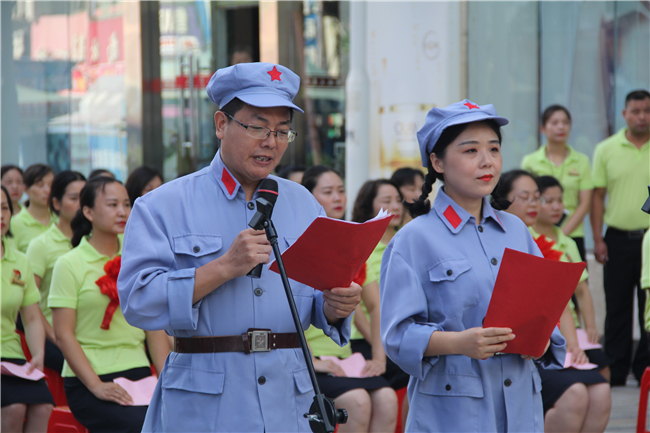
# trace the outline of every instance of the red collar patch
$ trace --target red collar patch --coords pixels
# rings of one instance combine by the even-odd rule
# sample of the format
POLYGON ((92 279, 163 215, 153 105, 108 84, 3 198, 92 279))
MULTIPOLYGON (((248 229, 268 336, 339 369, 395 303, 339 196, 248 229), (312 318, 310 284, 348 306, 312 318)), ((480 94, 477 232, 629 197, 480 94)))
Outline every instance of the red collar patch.
POLYGON ((271 81, 278 80, 276 81, 281 81, 280 75, 281 77, 282 72, 278 71, 275 65, 272 70, 266 72, 271 76, 271 81))
POLYGON ((447 219, 454 229, 458 227, 462 221, 462 220, 458 215, 451 205, 449 205, 443 214, 447 219))
POLYGON ((226 187, 230 195, 233 193, 237 185, 236 181, 235 181, 226 169, 224 166, 222 173, 222 177, 221 179, 223 183, 226 187))
POLYGON ((462 104, 468 107, 468 109, 479 109, 479 107, 480 106, 476 105, 473 104, 469 102, 464 104, 462 104))

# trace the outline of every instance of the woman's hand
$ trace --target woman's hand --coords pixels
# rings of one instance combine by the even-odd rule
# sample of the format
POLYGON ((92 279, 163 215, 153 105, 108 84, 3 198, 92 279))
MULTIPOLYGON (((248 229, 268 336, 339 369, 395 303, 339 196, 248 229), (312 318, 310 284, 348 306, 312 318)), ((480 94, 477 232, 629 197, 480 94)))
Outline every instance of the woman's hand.
POLYGON ((599 343, 600 337, 598 330, 594 327, 589 327, 585 329, 585 330, 587 334, 588 340, 590 343, 597 344, 599 343))
POLYGON ((458 333, 456 339, 456 348, 455 353, 464 355, 474 359, 485 359, 492 356, 497 352, 503 351, 507 345, 507 341, 513 340, 515 336, 510 328, 483 328, 477 327, 468 329, 458 333))
POLYGON ((585 363, 589 361, 587 356, 585 352, 578 346, 570 346, 572 347, 567 347, 567 351, 570 355, 570 361, 571 365, 575 364, 580 365, 585 363))
POLYGON ((133 404, 133 400, 126 390, 116 383, 110 382, 101 382, 90 388, 90 391, 99 399, 114 402, 124 406, 127 406, 133 404))
POLYGON ((313 362, 314 366, 314 370, 319 373, 324 373, 331 374, 336 377, 348 377, 343 370, 339 365, 335 363, 331 360, 326 360, 314 359, 313 362))
POLYGON ((37 370, 43 372, 44 368, 44 353, 40 353, 32 357, 31 361, 29 362, 30 366, 27 371, 27 374, 30 374, 32 371, 37 370))
POLYGON ((386 369, 386 361, 382 362, 377 360, 366 360, 366 364, 361 373, 361 377, 370 377, 379 376, 385 373, 386 369))

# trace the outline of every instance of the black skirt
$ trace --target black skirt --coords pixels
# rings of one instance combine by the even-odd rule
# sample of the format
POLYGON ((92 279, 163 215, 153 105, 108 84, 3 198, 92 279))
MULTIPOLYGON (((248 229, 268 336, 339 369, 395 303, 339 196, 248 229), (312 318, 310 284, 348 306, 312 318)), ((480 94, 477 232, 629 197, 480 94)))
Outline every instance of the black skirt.
MULTIPOLYGON (((123 406, 119 404, 99 399, 76 377, 65 377, 64 385, 69 408, 76 419, 91 432, 114 432, 137 433, 141 432, 148 406, 123 406)), ((151 376, 151 370, 148 366, 99 376, 102 382, 112 382, 114 378, 123 377, 135 381, 151 376)))
MULTIPOLYGON (((50 404, 54 405, 54 400, 47 386, 45 379, 35 381, 8 375, 1 375, 1 407, 8 406, 14 404, 50 404)), ((3 358, 0 360, 19 365, 23 365, 27 362, 23 359, 3 358)))
POLYGON ((316 376, 321 392, 328 398, 334 399, 347 392, 356 389, 363 389, 370 391, 386 387, 390 387, 389 383, 381 376, 361 378, 335 377, 325 373, 317 373, 316 376))
MULTIPOLYGON (((386 372, 382 375, 388 382, 393 389, 398 390, 407 386, 411 376, 406 373, 388 357, 386 359, 386 372)), ((353 339, 350 340, 352 351, 361 353, 365 359, 372 359, 372 346, 364 339, 353 339)))
POLYGON ((585 353, 590 361, 588 362, 598 365, 598 371, 610 365, 611 362, 602 349, 592 349, 590 350, 586 350, 585 353))
POLYGON ((550 370, 538 367, 539 374, 542 380, 542 396, 544 412, 545 413, 552 408, 566 390, 575 383, 581 383, 588 385, 603 383, 607 383, 606 379, 595 369, 591 370, 579 370, 570 368, 559 370, 550 370))

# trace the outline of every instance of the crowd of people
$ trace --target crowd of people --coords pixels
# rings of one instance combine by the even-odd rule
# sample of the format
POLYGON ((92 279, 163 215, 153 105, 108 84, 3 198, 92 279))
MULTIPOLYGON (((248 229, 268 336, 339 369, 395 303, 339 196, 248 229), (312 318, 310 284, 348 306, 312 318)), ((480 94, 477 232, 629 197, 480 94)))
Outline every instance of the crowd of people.
MULTIPOLYGON (((508 122, 489 105, 479 106, 467 100, 431 111, 418 136, 424 169, 401 168, 389 179, 372 179, 363 184, 354 202, 351 221, 363 224, 384 208, 393 215, 385 233, 350 287, 321 293, 299 284, 293 286, 321 391, 350 415, 338 432, 413 431, 605 431, 611 410, 610 386, 625 385, 630 368, 638 382, 650 363, 645 289, 650 287, 649 216, 641 211, 650 181, 650 93, 642 89, 627 95, 623 116, 628 126, 596 146, 593 161, 568 145, 572 117, 567 108, 556 104, 545 109, 540 123, 547 143, 523 159, 521 168, 501 173, 502 129, 508 122), (603 263, 607 313, 603 349, 584 350, 578 342, 581 331, 592 344, 601 342, 586 270, 541 359, 500 353, 515 336, 510 328, 482 328, 504 247, 564 262, 586 262, 584 219, 590 215, 596 261, 603 263), (360 377, 348 377, 339 365, 323 356, 345 359, 359 352, 367 362, 360 377), (633 296, 637 296, 642 337, 632 359, 633 296), (589 362, 597 366, 589 371, 570 367, 589 362), (407 397, 399 404, 396 391, 408 387, 407 397), (443 183, 429 202, 437 180, 443 183)), ((210 167, 152 192, 164 183, 160 172, 144 166, 133 171, 124 185, 106 170, 95 170, 87 177, 70 169, 57 173, 45 164, 2 166, 2 361, 24 366, 27 361, 17 331, 23 334, 30 353, 30 370, 48 368, 62 375, 68 404, 75 418, 91 432, 193 429, 255 431, 258 416, 269 430, 291 421, 274 414, 270 401, 310 405, 308 378, 299 357, 282 350, 269 351, 270 363, 251 364, 256 358, 219 358, 224 337, 214 337, 214 350, 200 349, 190 337, 239 335, 237 320, 247 320, 250 328, 266 323, 264 308, 284 311, 286 300, 269 289, 278 277, 266 276, 257 282, 244 276, 254 263, 267 263, 271 252, 263 236, 229 214, 252 216, 258 182, 276 169, 285 191, 277 203, 278 230, 290 245, 318 214, 344 220, 348 201, 343 176, 331 167, 277 166, 283 147, 295 138, 290 128, 296 84, 288 68, 252 64, 229 67, 207 91, 221 109, 214 117, 222 147, 210 167), (289 83, 280 98, 264 104, 236 86, 255 86, 229 80, 227 73, 251 73, 255 67, 275 80, 275 72, 289 83), (114 379, 137 380, 162 373, 150 407, 132 405, 132 398, 114 379), (261 404, 247 420, 234 415, 252 391, 261 404), (235 228, 210 231, 216 220, 202 221, 195 206, 202 206, 235 228), (224 394, 214 415, 232 421, 204 421, 203 407, 224 394), (290 199, 301 202, 303 217, 293 215, 290 199), (242 156, 250 148, 257 159, 251 163, 242 156), (270 368, 288 368, 286 378, 270 368)), ((46 383, 2 375, 2 431, 45 431, 54 402, 46 383)), ((288 318, 272 328, 286 349, 298 350, 290 335, 293 324, 288 318)), ((292 408, 299 419, 307 408, 292 408)))

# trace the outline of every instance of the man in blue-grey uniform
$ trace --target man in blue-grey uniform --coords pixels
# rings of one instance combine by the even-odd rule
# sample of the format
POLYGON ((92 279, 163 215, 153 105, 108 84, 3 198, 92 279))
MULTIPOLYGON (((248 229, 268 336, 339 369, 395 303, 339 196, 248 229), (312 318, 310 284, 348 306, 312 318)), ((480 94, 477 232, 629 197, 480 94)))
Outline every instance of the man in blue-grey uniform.
MULTIPOLYGON (((284 66, 249 62, 216 71, 207 88, 208 95, 221 109, 215 113, 216 136, 221 139, 221 147, 209 167, 164 185, 136 201, 126 228, 121 269, 118 285, 122 311, 130 324, 148 330, 164 329, 175 338, 174 349, 167 359, 148 410, 143 431, 206 432, 210 431, 271 432, 309 431, 308 421, 302 415, 308 411, 313 399, 313 390, 279 275, 267 269, 272 250, 263 231, 250 230, 247 224, 256 212, 255 202, 260 182, 269 176, 296 135, 290 128, 294 110, 303 111, 292 102, 299 88, 299 77, 284 66), (265 263, 260 280, 245 275, 259 263, 265 263)), ((312 323, 341 346, 347 344, 350 332, 351 315, 360 300, 361 288, 357 285, 320 292, 292 280, 293 295, 304 330, 312 323)), ((272 215, 281 249, 287 249, 319 215, 325 215, 323 209, 307 190, 292 182, 272 176, 278 183, 278 198, 272 215)))

